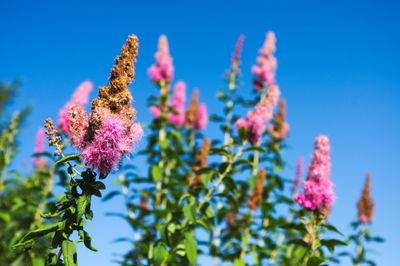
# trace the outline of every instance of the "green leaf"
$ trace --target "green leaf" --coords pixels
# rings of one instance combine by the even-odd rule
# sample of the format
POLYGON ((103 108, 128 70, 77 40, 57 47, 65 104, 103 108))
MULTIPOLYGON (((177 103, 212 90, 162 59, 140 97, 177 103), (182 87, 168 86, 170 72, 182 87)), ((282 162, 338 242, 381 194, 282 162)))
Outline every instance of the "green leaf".
POLYGON ((333 239, 322 239, 324 240, 320 240, 320 242, 322 246, 326 246, 330 251, 332 253, 334 252, 335 246, 339 245, 346 246, 348 245, 344 242, 339 240, 333 239))
POLYGON ((161 265, 161 264, 167 255, 167 251, 166 246, 163 242, 161 242, 154 248, 153 253, 153 255, 154 261, 156 265, 161 265))
POLYGON ((33 257, 31 260, 32 266, 41 266, 45 265, 45 259, 41 257, 33 257))
POLYGON ((385 241, 382 237, 377 236, 379 237, 375 237, 371 238, 371 242, 372 241, 380 243, 386 242, 385 241))
POLYGON ((228 100, 227 96, 223 93, 222 92, 218 92, 216 95, 217 98, 224 101, 228 100))
POLYGON ((184 193, 180 198, 178 202, 179 205, 182 203, 185 198, 190 197, 191 197, 191 194, 189 193, 184 193))
POLYGON ((54 232, 60 229, 60 227, 62 227, 64 226, 64 222, 59 222, 57 223, 45 226, 36 230, 30 232, 23 237, 15 246, 16 247, 28 245, 36 238, 42 237, 43 236, 49 233, 54 232))
POLYGON ((328 224, 322 224, 322 228, 323 227, 329 230, 330 231, 332 231, 337 233, 342 236, 344 235, 337 229, 337 228, 332 225, 328 224))
POLYGON ((195 172, 196 175, 200 175, 212 172, 213 174, 215 171, 216 170, 212 167, 207 167, 203 168, 195 172))
POLYGON ((89 249, 93 251, 98 251, 97 249, 93 247, 91 243, 92 237, 85 231, 83 231, 84 245, 89 249))
POLYGON ((5 212, 0 212, 0 220, 3 220, 6 224, 10 222, 11 217, 10 214, 9 214, 5 212))
POLYGON ((153 165, 151 168, 151 175, 154 181, 157 182, 161 180, 162 178, 162 169, 157 165, 153 165))
POLYGON ((226 156, 229 155, 229 152, 222 148, 212 148, 211 150, 210 148, 209 154, 217 154, 226 156))
POLYGON ((192 205, 184 204, 182 210, 186 218, 187 219, 192 222, 195 222, 196 218, 196 209, 194 205, 192 205))
POLYGON ((184 241, 185 249, 190 265, 194 265, 193 266, 197 265, 197 243, 192 232, 186 232, 184 241))
POLYGON ((64 262, 65 266, 76 266, 77 264, 77 259, 76 246, 72 241, 68 240, 64 240, 62 243, 62 250, 64 262))
POLYGON ((82 218, 82 217, 85 212, 85 211, 87 207, 90 203, 90 196, 86 195, 81 195, 77 200, 77 218, 76 216, 77 222, 82 218))
POLYGON ((95 189, 102 190, 106 189, 106 187, 104 183, 99 181, 96 181, 93 185, 92 183, 92 187, 95 189))
POLYGON ((47 219, 51 218, 55 218, 59 216, 64 212, 65 212, 65 208, 64 210, 57 211, 52 213, 44 213, 40 214, 41 217, 47 219))
POLYGON ((212 121, 219 122, 224 121, 224 118, 220 116, 216 115, 211 115, 210 117, 209 115, 209 120, 212 121))
POLYGON ((234 266, 245 266, 246 265, 244 261, 243 261, 238 258, 237 257, 234 261, 234 266))
POLYGON ((307 266, 318 266, 327 259, 323 258, 317 256, 313 256, 309 258, 307 262, 307 266))
POLYGON ((80 154, 72 154, 74 155, 69 155, 62 158, 55 163, 55 167, 56 167, 68 162, 68 161, 75 160, 79 160, 80 154))
POLYGON ((169 140, 165 138, 165 139, 159 141, 159 146, 163 149, 164 149, 168 148, 169 144, 169 140))
POLYGON ((208 204, 207 208, 206 206, 206 210, 205 212, 207 217, 209 218, 213 218, 215 215, 214 210, 210 204, 208 204))
POLYGON ((214 172, 211 172, 201 175, 201 180, 204 186, 206 187, 212 178, 214 174, 214 172))
POLYGON ((245 151, 256 151, 264 153, 266 153, 266 149, 265 151, 262 147, 258 146, 253 146, 251 147, 250 147, 244 150, 245 151))
POLYGON ((103 202, 111 199, 115 196, 117 195, 121 195, 121 192, 119 191, 113 191, 109 193, 103 198, 102 199, 103 202))

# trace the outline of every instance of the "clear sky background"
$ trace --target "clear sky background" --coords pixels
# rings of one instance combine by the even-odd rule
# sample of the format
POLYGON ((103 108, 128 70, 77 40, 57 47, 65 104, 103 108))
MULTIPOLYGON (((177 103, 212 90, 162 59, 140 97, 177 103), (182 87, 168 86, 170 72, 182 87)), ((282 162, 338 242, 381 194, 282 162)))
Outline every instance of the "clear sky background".
MULTIPOLYGON (((396 1, 341 1, 235 1, 130 1, 22 1, 0 0, 0 80, 22 79, 23 85, 14 109, 30 103, 33 111, 20 139, 22 152, 14 166, 21 169, 24 162, 29 165, 36 130, 47 116, 55 117, 78 84, 87 79, 93 81, 96 87, 106 85, 109 71, 127 36, 134 33, 140 37, 140 49, 137 67, 137 79, 131 87, 140 122, 150 121, 150 115, 146 107, 146 97, 157 92, 146 75, 147 67, 152 64, 158 36, 164 33, 168 36, 176 70, 176 80, 186 80, 190 91, 195 87, 200 88, 202 101, 207 101, 211 113, 221 112, 214 95, 223 85, 223 73, 228 66, 232 49, 239 34, 246 34, 243 56, 243 93, 247 94, 251 89, 251 66, 254 62, 267 30, 275 30, 277 37, 277 56, 279 64, 277 79, 288 105, 288 116, 291 132, 288 142, 290 147, 285 156, 288 166, 287 175, 293 175, 295 162, 300 155, 309 161, 315 135, 319 133, 327 134, 332 140, 332 172, 337 198, 330 220, 345 233, 349 232, 349 224, 356 216, 356 205, 367 170, 372 173, 372 192, 377 206, 372 230, 386 238, 386 243, 373 247, 380 253, 371 257, 380 265, 395 266, 400 263, 399 197, 400 119, 399 115, 400 85, 399 65, 400 59, 400 4, 396 1)), ((122 198, 117 198, 107 203, 94 201, 95 217, 87 228, 94 237, 94 245, 101 250, 97 253, 79 248, 79 265, 110 265, 115 253, 124 253, 128 248, 127 244, 111 243, 117 237, 132 237, 132 232, 125 222, 117 218, 104 216, 104 212, 124 210, 122 198)), ((117 177, 109 176, 107 190, 113 190, 112 180, 117 177)), ((215 126, 210 126, 206 134, 212 136, 216 131, 215 126)))

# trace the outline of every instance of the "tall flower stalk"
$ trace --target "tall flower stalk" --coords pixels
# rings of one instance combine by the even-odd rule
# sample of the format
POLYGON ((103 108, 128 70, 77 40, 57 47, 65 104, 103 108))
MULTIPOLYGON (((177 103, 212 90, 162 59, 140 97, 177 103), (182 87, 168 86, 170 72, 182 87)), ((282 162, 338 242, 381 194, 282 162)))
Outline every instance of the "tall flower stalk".
POLYGON ((122 156, 130 152, 133 146, 141 136, 141 127, 135 123, 135 110, 131 105, 132 97, 128 88, 134 76, 134 65, 137 56, 138 40, 136 36, 128 36, 127 43, 123 46, 121 55, 116 58, 116 64, 112 69, 108 85, 100 88, 99 97, 92 102, 92 114, 80 116, 76 114, 86 114, 81 104, 75 103, 68 106, 67 115, 69 123, 68 128, 71 135, 72 144, 81 150, 83 154, 68 155, 64 154, 65 145, 62 141, 59 130, 55 127, 51 119, 46 119, 45 126, 49 144, 55 148, 54 155, 62 158, 53 165, 57 169, 65 165, 70 179, 65 196, 61 197, 54 210, 46 214, 40 214, 43 218, 52 220, 56 218, 56 222, 42 226, 28 233, 17 243, 17 247, 31 248, 35 241, 41 237, 52 234, 52 250, 47 257, 47 265, 77 265, 76 247, 71 238, 76 231, 80 238, 78 242, 84 242, 85 246, 94 251, 98 251, 91 244, 91 237, 84 227, 88 220, 92 220, 93 214, 91 207, 92 195, 102 197, 100 190, 105 189, 105 184, 95 178, 99 175, 100 179, 105 178, 111 170, 116 169, 122 156), (80 160, 80 156, 88 168, 79 163, 73 163, 80 160))

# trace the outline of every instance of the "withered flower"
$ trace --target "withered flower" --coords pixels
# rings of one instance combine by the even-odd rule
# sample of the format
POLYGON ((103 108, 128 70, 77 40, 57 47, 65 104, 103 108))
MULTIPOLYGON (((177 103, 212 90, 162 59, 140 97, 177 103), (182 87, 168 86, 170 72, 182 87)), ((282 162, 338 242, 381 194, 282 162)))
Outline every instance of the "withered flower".
POLYGON ((272 126, 270 126, 269 131, 273 138, 277 140, 277 141, 281 141, 287 137, 289 129, 289 125, 286 121, 286 102, 284 99, 280 99, 279 109, 272 126))
POLYGON ((361 196, 357 203, 358 209, 358 217, 360 222, 365 224, 366 223, 371 222, 373 217, 375 204, 374 203, 372 197, 370 193, 371 183, 371 175, 369 172, 366 176, 365 184, 363 188, 361 196))
POLYGON ((262 169, 260 172, 256 182, 256 184, 253 190, 250 195, 250 198, 247 203, 248 207, 253 210, 256 210, 259 206, 262 200, 264 184, 266 179, 266 173, 267 175, 266 169, 262 169))
MULTIPOLYGON (((196 165, 192 167, 192 171, 194 172, 206 167, 207 167, 207 160, 209 151, 211 146, 211 142, 209 139, 205 138, 203 141, 201 149, 200 148, 199 153, 196 158, 196 165)), ((188 181, 190 182, 190 186, 196 186, 201 185, 201 176, 198 176, 198 175, 188 181)))

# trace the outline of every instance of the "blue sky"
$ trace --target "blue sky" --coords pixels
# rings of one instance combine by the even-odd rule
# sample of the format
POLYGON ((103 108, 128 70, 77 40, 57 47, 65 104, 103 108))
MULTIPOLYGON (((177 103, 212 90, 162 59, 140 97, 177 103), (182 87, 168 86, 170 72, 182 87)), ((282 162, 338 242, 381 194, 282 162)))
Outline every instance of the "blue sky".
MULTIPOLYGON (((398 63, 400 59, 400 5, 394 1, 207 1, 120 1, 17 1, 3 0, 0 4, 0 80, 22 79, 23 86, 15 108, 29 103, 34 109, 21 138, 21 151, 16 167, 21 167, 24 161, 29 162, 36 130, 47 116, 56 118, 58 111, 66 102, 75 88, 81 81, 89 79, 97 86, 105 85, 114 59, 128 35, 134 33, 140 37, 140 49, 137 67, 137 79, 132 86, 139 122, 149 121, 150 115, 145 106, 147 96, 156 93, 146 74, 147 67, 152 64, 158 36, 164 33, 168 36, 176 70, 176 80, 186 80, 190 90, 196 87, 201 88, 202 100, 208 103, 211 112, 220 112, 213 96, 223 85, 223 74, 229 63, 231 50, 239 34, 246 34, 243 56, 243 90, 245 95, 251 88, 251 67, 268 29, 276 32, 278 43, 277 56, 279 64, 277 80, 288 103, 288 118, 292 132, 288 140, 290 147, 285 156, 289 165, 288 174, 292 174, 297 156, 310 157, 314 136, 319 133, 327 134, 332 140, 332 177, 338 197, 330 220, 343 231, 348 232, 348 224, 356 215, 355 202, 359 196, 366 171, 372 172, 372 192, 377 206, 373 229, 386 238, 387 243, 374 247, 380 254, 373 257, 381 265, 399 265, 400 232, 397 228, 400 210, 396 200, 400 186, 398 163, 400 156, 400 113, 397 101, 400 100, 400 79, 398 63)), ((124 253, 127 245, 110 243, 114 238, 131 235, 130 229, 123 221, 102 215, 107 211, 123 210, 122 200, 117 199, 107 203, 95 202, 95 217, 88 229, 94 236, 94 244, 101 250, 96 254, 83 248, 79 249, 80 265, 109 265, 114 253, 124 253)), ((211 127, 206 134, 213 134, 215 128, 211 127)), ((113 177, 108 180, 110 191, 112 184, 113 177)))

